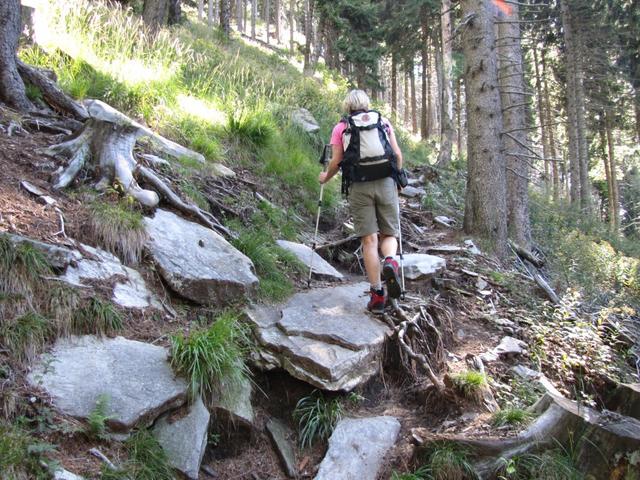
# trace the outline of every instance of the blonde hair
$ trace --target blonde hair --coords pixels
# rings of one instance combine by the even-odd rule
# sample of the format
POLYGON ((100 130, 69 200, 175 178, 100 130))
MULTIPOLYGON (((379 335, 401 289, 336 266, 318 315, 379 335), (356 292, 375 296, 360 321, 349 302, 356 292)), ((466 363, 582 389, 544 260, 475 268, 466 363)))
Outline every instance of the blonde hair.
POLYGON ((370 100, 367 94, 362 90, 353 89, 349 92, 345 98, 342 105, 344 110, 349 113, 361 110, 368 110, 369 106, 370 100))

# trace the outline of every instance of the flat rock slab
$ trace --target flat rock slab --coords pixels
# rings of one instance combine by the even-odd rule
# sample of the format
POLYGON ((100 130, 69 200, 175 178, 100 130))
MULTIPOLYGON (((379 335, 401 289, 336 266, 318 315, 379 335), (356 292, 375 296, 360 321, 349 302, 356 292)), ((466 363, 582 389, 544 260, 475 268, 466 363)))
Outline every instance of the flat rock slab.
POLYGON ((145 223, 149 238, 146 247, 164 279, 174 291, 186 298, 203 305, 220 304, 227 304, 246 298, 257 286, 258 282, 251 260, 236 249, 217 233, 198 224, 186 220, 170 212, 158 209, 153 218, 145 217, 145 223))
MULTIPOLYGON (((444 258, 432 255, 424 254, 411 253, 403 255, 403 263, 406 279, 414 281, 426 279, 442 271, 446 268, 446 261, 444 258)), ((400 263, 400 256, 395 256, 396 260, 400 263)))
POLYGON ((437 245, 433 246, 427 247, 427 251, 430 252, 447 254, 463 252, 461 251, 465 250, 461 247, 453 245, 437 245))
POLYGON ((67 283, 76 286, 90 286, 92 281, 100 281, 107 282, 113 279, 112 301, 125 308, 136 309, 144 309, 150 307, 162 310, 162 305, 157 297, 147 289, 146 284, 139 272, 123 265, 117 257, 106 251, 83 244, 81 258, 67 267, 64 273, 60 278, 67 283))
POLYGON ((308 269, 311 267, 312 275, 317 278, 327 280, 340 280, 344 279, 344 276, 319 255, 306 245, 284 240, 277 240, 277 244, 282 248, 294 254, 308 269))
POLYGON ((365 312, 369 284, 362 283, 319 289, 297 294, 283 305, 273 307, 259 306, 247 311, 248 317, 253 324, 257 340, 265 352, 264 359, 273 366, 284 368, 293 376, 324 390, 349 390, 366 381, 378 371, 378 364, 388 327, 365 312))
POLYGON ((287 475, 292 478, 296 478, 298 473, 294 443, 291 438, 294 438, 293 433, 283 422, 272 418, 267 422, 266 427, 273 441, 279 456, 285 469, 287 475))
POLYGON ((112 417, 106 422, 113 431, 125 432, 138 425, 147 425, 165 411, 183 404, 186 398, 187 384, 183 379, 176 378, 167 361, 167 352, 164 348, 119 337, 111 339, 92 336, 81 336, 58 340, 50 353, 41 355, 28 376, 28 381, 35 386, 42 387, 52 397, 54 405, 68 415, 84 419, 93 411, 100 396, 105 394, 108 398, 107 413, 112 417))
POLYGON ((188 415, 174 420, 170 414, 164 416, 159 419, 153 429, 153 434, 164 450, 171 465, 184 474, 187 478, 197 480, 201 462, 207 445, 208 429, 210 414, 200 398, 189 407, 188 415))
POLYGON ((375 480, 388 450, 395 444, 400 428, 400 424, 397 419, 387 416, 358 419, 344 419, 339 422, 329 440, 329 447, 326 455, 321 464, 315 480, 375 480))

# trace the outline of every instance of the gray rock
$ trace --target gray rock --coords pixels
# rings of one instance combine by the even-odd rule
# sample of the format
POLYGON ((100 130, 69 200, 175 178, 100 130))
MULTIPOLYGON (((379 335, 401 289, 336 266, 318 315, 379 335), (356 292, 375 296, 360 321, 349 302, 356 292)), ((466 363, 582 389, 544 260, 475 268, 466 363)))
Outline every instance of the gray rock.
POLYGON ((468 239, 464 241, 465 247, 470 254, 474 255, 480 255, 481 251, 479 250, 471 239, 468 239))
POLYGON ((84 419, 95 409, 96 402, 102 394, 108 397, 108 413, 111 417, 106 423, 115 431, 125 432, 138 425, 146 425, 162 413, 185 402, 187 386, 184 380, 175 377, 167 361, 167 352, 164 348, 119 337, 112 339, 83 336, 58 340, 50 353, 41 355, 28 376, 28 380, 32 385, 41 387, 52 397, 54 405, 68 415, 84 419))
POLYGON ((228 178, 233 178, 237 175, 233 170, 220 163, 214 163, 209 165, 212 174, 217 177, 228 178))
POLYGON ((344 419, 339 422, 330 438, 328 451, 321 464, 315 480, 375 480, 386 453, 395 444, 400 428, 399 422, 394 417, 382 416, 362 419, 344 419))
POLYGON ((293 432, 285 425, 281 421, 272 418, 267 422, 266 427, 273 441, 279 456, 285 469, 287 475, 292 478, 296 478, 298 474, 294 445, 291 439, 293 438, 293 432))
POLYGON ((324 390, 349 390, 364 382, 377 372, 383 344, 388 327, 365 313, 366 296, 369 286, 363 283, 319 289, 297 294, 284 305, 272 307, 266 306, 254 307, 246 313, 255 327, 254 331, 259 344, 268 354, 262 356, 263 360, 271 357, 274 365, 285 369, 293 376, 324 390))
POLYGON ((294 254, 307 268, 307 269, 312 268, 312 275, 318 278, 328 280, 341 280, 345 277, 318 254, 312 251, 312 249, 306 245, 284 240, 277 240, 277 244, 282 248, 294 254), (311 260, 312 254, 313 256, 313 260, 311 260))
POLYGON ((508 336, 502 338, 499 344, 494 350, 495 354, 508 356, 509 355, 519 355, 523 353, 527 347, 526 343, 518 339, 508 336))
POLYGON ((51 266, 56 269, 61 270, 65 269, 70 264, 83 258, 82 255, 78 251, 56 245, 49 244, 18 235, 10 234, 0 234, 2 235, 6 235, 11 243, 16 246, 22 243, 27 243, 43 253, 45 257, 51 266))
POLYGON ((79 476, 73 473, 63 469, 56 469, 52 474, 52 476, 53 480, 84 480, 84 477, 79 476))
POLYGON ((199 304, 228 304, 245 297, 253 291, 258 283, 251 260, 240 252, 214 231, 184 219, 170 212, 158 209, 153 218, 144 217, 149 239, 146 246, 161 275, 175 292, 199 304))
POLYGON ((65 272, 60 279, 74 286, 87 286, 93 281, 105 281, 116 280, 113 285, 112 301, 122 307, 134 309, 144 309, 150 307, 162 309, 162 305, 156 296, 147 289, 146 284, 140 274, 134 269, 124 266, 117 257, 106 251, 86 245, 81 245, 82 249, 86 255, 67 267, 65 272))
POLYGON ((319 131, 320 127, 317 121, 313 116, 306 108, 300 108, 291 113, 291 119, 294 124, 302 128, 305 132, 310 133, 314 133, 319 131))
MULTIPOLYGON (((426 279, 440 272, 446 268, 446 260, 441 257, 425 254, 410 253, 410 254, 403 254, 404 260, 403 260, 405 275, 406 279, 414 281, 426 279)), ((399 256, 395 256, 396 260, 400 262, 399 256)))
POLYGON ((187 478, 197 480, 201 462, 207 445, 208 429, 210 414, 200 398, 189 407, 188 415, 173 421, 171 414, 166 415, 159 419, 153 429, 153 434, 163 448, 171 465, 184 474, 187 478))
POLYGON ((426 191, 422 188, 419 188, 411 186, 406 186, 400 191, 400 195, 401 195, 408 198, 417 198, 426 195, 426 191))
POLYGON ((239 421, 251 426, 254 422, 255 416, 251 400, 252 390, 251 381, 247 378, 243 378, 239 381, 233 382, 228 379, 221 379, 220 386, 221 396, 213 402, 218 414, 222 413, 233 421, 239 421))

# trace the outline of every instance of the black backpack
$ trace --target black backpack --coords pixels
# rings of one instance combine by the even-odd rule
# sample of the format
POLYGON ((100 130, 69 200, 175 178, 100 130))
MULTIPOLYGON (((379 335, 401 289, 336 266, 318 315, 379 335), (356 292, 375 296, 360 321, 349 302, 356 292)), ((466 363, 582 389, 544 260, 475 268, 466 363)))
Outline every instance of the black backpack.
POLYGON ((342 193, 347 196, 352 183, 371 181, 396 175, 396 159, 388 139, 388 135, 383 123, 381 114, 374 110, 357 112, 342 119, 348 125, 343 134, 343 141, 344 155, 341 163, 342 175, 342 193))

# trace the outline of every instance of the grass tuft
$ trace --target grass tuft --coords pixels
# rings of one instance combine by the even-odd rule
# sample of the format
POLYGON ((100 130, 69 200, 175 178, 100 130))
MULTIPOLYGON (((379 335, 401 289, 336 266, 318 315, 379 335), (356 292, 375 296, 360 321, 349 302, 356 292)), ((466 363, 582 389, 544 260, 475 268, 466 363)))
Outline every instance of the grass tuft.
POLYGON ((485 374, 475 370, 467 370, 457 374, 453 377, 453 381, 456 388, 463 396, 471 400, 478 401, 482 399, 482 390, 488 386, 487 378, 485 374))
POLYGON ((534 417, 532 413, 520 408, 515 408, 511 407, 509 408, 505 408, 496 412, 491 419, 493 426, 497 427, 512 426, 523 426, 529 423, 534 417))
POLYGON ((189 396, 194 399, 201 395, 208 396, 217 391, 221 381, 230 386, 236 386, 249 377, 250 372, 244 361, 244 348, 248 341, 244 327, 239 322, 237 314, 227 311, 218 316, 212 325, 207 328, 192 330, 187 337, 180 333, 171 337, 171 365, 177 372, 186 376, 189 382, 189 396))
POLYGON ((314 390, 311 395, 301 398, 297 403, 293 413, 294 420, 298 421, 300 446, 303 448, 312 446, 318 440, 324 440, 328 439, 336 425, 343 415, 343 408, 338 397, 331 400, 326 399, 321 392, 314 390))
POLYGON ((100 478, 103 480, 128 480, 132 479, 141 480, 173 480, 175 477, 174 471, 169 462, 166 454, 154 436, 147 430, 139 430, 132 435, 124 444, 129 457, 120 470, 116 471, 110 470, 105 466, 103 467, 100 478))
POLYGON ((432 444, 425 449, 424 454, 426 461, 422 469, 423 474, 425 479, 442 480, 474 480, 478 478, 470 462, 470 453, 467 449, 456 443, 447 441, 439 441, 432 444))
POLYGON ((89 299, 86 303, 75 312, 72 321, 72 328, 74 333, 83 334, 90 334, 109 335, 120 331, 123 327, 122 315, 114 305, 110 302, 95 297, 89 299))
POLYGON ((124 263, 129 265, 138 263, 142 255, 143 248, 147 237, 142 214, 134 209, 125 200, 114 203, 95 201, 90 205, 89 210, 88 226, 92 237, 102 247, 120 258, 124 263))
POLYGON ((8 349, 12 356, 20 362, 27 361, 31 361, 43 348, 50 334, 50 326, 48 321, 40 315, 34 312, 29 312, 13 320, 8 321, 0 327, 0 338, 4 346, 8 349))
POLYGON ((40 443, 26 431, 16 425, 11 425, 0 421, 0 478, 5 479, 17 480, 28 479, 40 480, 49 479, 50 475, 45 467, 41 465, 42 458, 40 454, 53 449, 50 445, 40 443))

